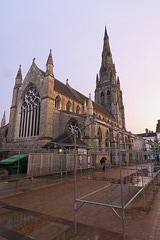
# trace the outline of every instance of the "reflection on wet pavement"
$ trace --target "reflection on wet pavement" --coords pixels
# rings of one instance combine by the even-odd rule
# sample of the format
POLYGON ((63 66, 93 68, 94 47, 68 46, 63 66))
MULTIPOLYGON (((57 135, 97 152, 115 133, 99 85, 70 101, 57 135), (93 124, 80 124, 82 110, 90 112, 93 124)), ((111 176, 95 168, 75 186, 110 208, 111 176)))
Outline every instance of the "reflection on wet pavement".
POLYGON ((49 215, 35 212, 5 204, 0 201, 0 240, 34 240, 76 240, 116 240, 121 239, 119 233, 112 232, 106 231, 101 232, 100 230, 96 231, 91 227, 84 225, 79 224, 80 231, 75 237, 73 223, 66 220, 59 219, 49 215))
POLYGON ((5 205, 1 204, 2 205, 0 209, 1 214, 0 215, 0 236, 7 238, 5 239, 10 239, 14 240, 22 239, 23 235, 24 236, 28 237, 23 239, 26 239, 47 240, 52 239, 56 239, 56 237, 62 234, 68 229, 71 228, 68 226, 60 223, 52 222, 43 219, 43 214, 39 214, 42 218, 42 219, 36 216, 32 215, 33 211, 27 211, 19 208, 13 207, 9 205, 5 205), (18 235, 14 235, 17 231, 18 235), (20 210, 21 211, 16 211, 16 210, 20 210), (10 210, 7 209, 10 208, 10 210), (14 209, 14 211, 11 210, 14 209))

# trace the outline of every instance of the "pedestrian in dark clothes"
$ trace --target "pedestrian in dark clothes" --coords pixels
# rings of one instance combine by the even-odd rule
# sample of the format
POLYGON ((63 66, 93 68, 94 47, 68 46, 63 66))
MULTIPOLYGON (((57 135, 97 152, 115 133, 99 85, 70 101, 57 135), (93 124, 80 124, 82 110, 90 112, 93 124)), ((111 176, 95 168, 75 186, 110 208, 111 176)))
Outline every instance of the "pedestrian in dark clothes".
POLYGON ((101 165, 103 165, 103 166, 102 170, 105 171, 105 161, 107 160, 106 157, 102 157, 100 161, 101 165))

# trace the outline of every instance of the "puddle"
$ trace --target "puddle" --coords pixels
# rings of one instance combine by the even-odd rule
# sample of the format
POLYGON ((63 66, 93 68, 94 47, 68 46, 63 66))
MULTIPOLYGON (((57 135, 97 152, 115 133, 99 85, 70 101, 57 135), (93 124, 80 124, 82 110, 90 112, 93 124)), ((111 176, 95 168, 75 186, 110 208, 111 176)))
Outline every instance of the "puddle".
MULTIPOLYGON (((58 219, 49 215, 37 213, 38 212, 29 211, 9 205, 5 205, 0 207, 0 226, 2 229, 4 228, 5 233, 10 235, 15 239, 23 238, 25 235, 27 239, 42 240, 100 240, 117 240, 119 236, 119 233, 114 233, 110 231, 102 230, 85 225, 78 223, 77 225, 78 235, 74 236, 74 223, 68 223, 67 220, 58 219), (53 220, 49 220, 49 218, 52 219, 53 220), (4 213, 3 208, 5 211, 4 213)), ((4 232, 0 232, 0 238, 3 237, 4 232)))
POLYGON ((27 222, 28 221, 29 221, 35 217, 28 215, 24 213, 13 211, 9 212, 8 212, 0 215, 0 226, 1 226, 11 229, 21 224, 23 224, 27 222))

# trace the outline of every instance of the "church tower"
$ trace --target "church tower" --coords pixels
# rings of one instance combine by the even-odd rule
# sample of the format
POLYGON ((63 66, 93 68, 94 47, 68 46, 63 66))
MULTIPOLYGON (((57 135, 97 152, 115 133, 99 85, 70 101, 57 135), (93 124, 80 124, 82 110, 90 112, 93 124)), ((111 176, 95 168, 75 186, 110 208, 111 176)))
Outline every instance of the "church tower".
POLYGON ((20 88, 22 84, 22 77, 21 66, 20 64, 19 68, 15 81, 14 90, 13 88, 12 102, 10 110, 9 125, 8 136, 8 140, 10 141, 14 140, 15 134, 15 127, 17 111, 17 105, 18 95, 20 88))
POLYGON ((123 101, 122 92, 120 89, 120 82, 119 77, 116 77, 116 73, 115 64, 113 63, 111 50, 110 49, 109 38, 108 36, 106 26, 105 28, 104 41, 102 55, 102 60, 101 67, 99 72, 99 76, 97 73, 96 81, 95 100, 95 102, 101 105, 108 111, 113 115, 119 124, 119 126, 125 129, 125 118, 123 101))

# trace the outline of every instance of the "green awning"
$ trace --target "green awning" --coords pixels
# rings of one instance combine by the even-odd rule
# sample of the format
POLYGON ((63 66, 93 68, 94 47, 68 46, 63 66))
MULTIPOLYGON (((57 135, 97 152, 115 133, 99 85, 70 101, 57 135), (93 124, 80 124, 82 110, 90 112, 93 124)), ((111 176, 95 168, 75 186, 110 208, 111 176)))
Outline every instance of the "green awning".
POLYGON ((7 164, 11 164, 26 157, 28 157, 29 154, 17 154, 19 155, 14 155, 4 160, 0 161, 0 165, 7 164))

